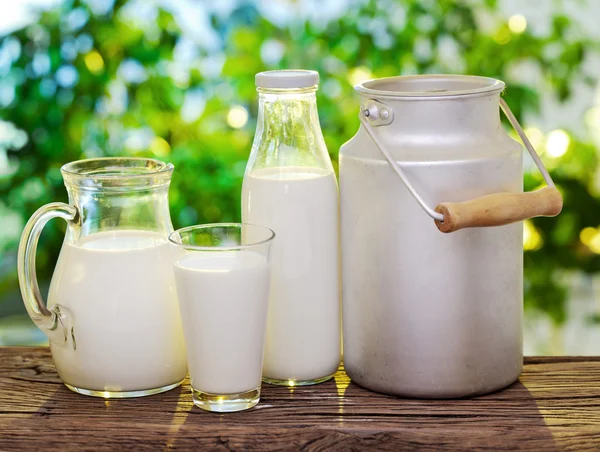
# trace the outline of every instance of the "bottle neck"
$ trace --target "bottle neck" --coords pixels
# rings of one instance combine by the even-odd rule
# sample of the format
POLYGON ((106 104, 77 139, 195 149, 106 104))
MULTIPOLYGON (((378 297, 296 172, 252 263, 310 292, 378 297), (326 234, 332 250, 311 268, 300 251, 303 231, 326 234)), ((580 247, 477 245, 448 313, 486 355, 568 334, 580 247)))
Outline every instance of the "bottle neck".
POLYGON ((316 88, 314 89, 292 90, 269 90, 259 89, 259 103, 257 123, 257 132, 263 130, 276 137, 280 142, 289 146, 294 146, 297 133, 308 136, 320 132, 316 100, 316 88))
POLYGON ((307 89, 279 90, 273 90, 259 89, 259 104, 256 133, 248 166, 249 169, 255 169, 276 167, 305 166, 332 170, 331 162, 328 155, 319 123, 316 99, 316 86, 307 89))

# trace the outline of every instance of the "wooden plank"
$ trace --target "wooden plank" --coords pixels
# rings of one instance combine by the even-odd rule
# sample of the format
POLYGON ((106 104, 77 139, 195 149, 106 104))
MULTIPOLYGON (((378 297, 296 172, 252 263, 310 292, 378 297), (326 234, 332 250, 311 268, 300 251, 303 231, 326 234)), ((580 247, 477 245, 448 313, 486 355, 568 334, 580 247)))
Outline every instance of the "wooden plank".
POLYGON ((415 450, 517 449, 522 450, 600 450, 600 358, 585 357, 527 358, 521 380, 509 388, 490 395, 469 399, 442 401, 403 399, 370 392, 350 382, 341 368, 335 379, 317 386, 293 389, 264 385, 260 404, 252 410, 221 415, 205 412, 193 406, 188 384, 167 393, 138 399, 106 400, 74 394, 62 385, 47 348, 0 348, 0 450, 33 450, 50 448, 76 450, 110 450, 132 448, 139 450, 183 450, 193 448, 209 448, 215 450, 415 450))

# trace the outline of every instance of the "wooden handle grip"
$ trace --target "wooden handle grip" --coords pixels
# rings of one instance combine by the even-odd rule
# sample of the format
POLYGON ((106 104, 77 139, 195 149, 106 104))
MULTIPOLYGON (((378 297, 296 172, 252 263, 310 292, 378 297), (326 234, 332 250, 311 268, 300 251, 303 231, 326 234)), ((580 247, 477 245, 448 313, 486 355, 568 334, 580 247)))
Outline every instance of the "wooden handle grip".
POLYGON ((504 225, 531 218, 541 216, 553 217, 559 214, 562 209, 563 201, 560 192, 554 187, 546 187, 532 192, 518 193, 500 193, 488 195, 464 202, 448 203, 440 203, 435 210, 444 215, 444 221, 434 221, 441 232, 452 232, 463 228, 497 226, 504 225))

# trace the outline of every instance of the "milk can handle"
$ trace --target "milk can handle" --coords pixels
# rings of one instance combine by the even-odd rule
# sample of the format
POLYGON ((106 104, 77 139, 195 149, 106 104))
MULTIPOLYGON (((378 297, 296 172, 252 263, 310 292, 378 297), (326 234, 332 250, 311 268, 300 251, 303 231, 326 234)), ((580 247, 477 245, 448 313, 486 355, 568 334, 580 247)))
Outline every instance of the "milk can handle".
POLYGON ((25 227, 19 243, 17 268, 20 287, 23 300, 29 315, 36 325, 54 343, 63 344, 67 342, 69 337, 73 337, 72 320, 72 315, 66 307, 56 304, 50 309, 46 306, 40 292, 37 280, 35 260, 38 241, 43 228, 48 221, 54 218, 61 218, 71 223, 76 222, 79 217, 77 209, 70 205, 56 202, 44 205, 34 213, 27 223, 25 227))
POLYGON ((539 216, 557 216, 562 209, 563 200, 552 179, 517 120, 504 100, 500 98, 500 103, 502 110, 524 144, 544 178, 548 186, 532 192, 518 193, 498 193, 476 198, 468 201, 452 203, 448 202, 438 204, 434 210, 427 204, 416 190, 404 172, 377 137, 367 119, 373 115, 373 109, 362 109, 359 116, 362 126, 400 178, 407 189, 427 214, 434 219, 439 230, 443 232, 452 232, 463 228, 497 226, 504 225, 539 216))

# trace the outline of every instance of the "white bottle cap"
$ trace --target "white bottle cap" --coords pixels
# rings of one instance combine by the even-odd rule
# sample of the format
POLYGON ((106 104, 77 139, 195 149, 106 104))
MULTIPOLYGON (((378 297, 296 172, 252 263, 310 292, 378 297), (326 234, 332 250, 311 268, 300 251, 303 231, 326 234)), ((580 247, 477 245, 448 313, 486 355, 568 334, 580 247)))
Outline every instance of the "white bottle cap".
POLYGON ((271 70, 273 71, 268 71, 257 73, 255 77, 255 83, 257 87, 262 88, 283 89, 306 88, 318 85, 319 81, 319 76, 318 72, 310 70, 271 70))

